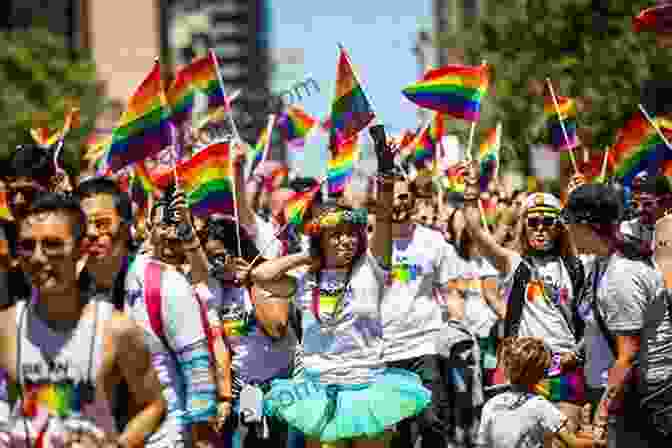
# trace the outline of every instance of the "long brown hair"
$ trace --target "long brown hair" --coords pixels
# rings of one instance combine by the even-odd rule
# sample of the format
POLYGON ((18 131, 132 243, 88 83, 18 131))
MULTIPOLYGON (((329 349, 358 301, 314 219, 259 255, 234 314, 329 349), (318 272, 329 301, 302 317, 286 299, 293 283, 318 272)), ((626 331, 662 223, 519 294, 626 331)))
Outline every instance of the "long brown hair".
MULTIPOLYGON (((568 228, 560 222, 556 224, 558 233, 555 239, 555 247, 553 250, 562 257, 576 257, 578 252, 573 242, 568 228)), ((517 226, 515 240, 514 250, 523 256, 529 255, 534 250, 529 246, 529 242, 527 236, 527 210, 523 215, 519 226, 517 226)))

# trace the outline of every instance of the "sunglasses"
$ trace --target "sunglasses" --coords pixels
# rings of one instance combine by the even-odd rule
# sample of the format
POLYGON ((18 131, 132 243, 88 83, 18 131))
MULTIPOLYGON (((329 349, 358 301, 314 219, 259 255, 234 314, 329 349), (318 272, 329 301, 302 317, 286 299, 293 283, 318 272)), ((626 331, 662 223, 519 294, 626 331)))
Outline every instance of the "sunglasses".
POLYGON ((536 228, 540 226, 548 227, 552 227, 559 223, 559 219, 555 217, 546 216, 542 217, 533 217, 527 218, 527 226, 530 228, 536 228))

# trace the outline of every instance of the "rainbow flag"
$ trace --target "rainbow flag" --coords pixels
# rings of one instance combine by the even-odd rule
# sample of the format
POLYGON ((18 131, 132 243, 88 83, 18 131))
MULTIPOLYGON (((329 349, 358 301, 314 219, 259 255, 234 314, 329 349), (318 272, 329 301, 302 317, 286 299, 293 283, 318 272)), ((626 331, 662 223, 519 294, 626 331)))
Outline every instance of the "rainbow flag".
POLYGON ((488 191, 488 184, 497 177, 499 164, 499 150, 501 139, 501 124, 496 125, 498 126, 489 131, 486 138, 480 146, 479 149, 478 159, 480 166, 480 188, 482 192, 488 191))
POLYGON ((193 214, 197 216, 206 216, 213 213, 233 214, 234 200, 234 185, 232 163, 229 144, 218 142, 209 145, 190 159, 179 164, 177 170, 180 183, 193 214))
POLYGON ((263 160, 266 147, 272 143, 274 135, 275 125, 275 115, 270 115, 268 121, 267 126, 263 128, 255 145, 251 149, 248 158, 251 162, 251 166, 250 173, 254 173, 256 169, 263 160))
POLYGON ((577 133, 577 117, 575 101, 571 98, 559 96, 555 97, 558 103, 558 109, 567 133, 567 141, 564 135, 557 110, 551 96, 547 96, 544 101, 544 111, 550 135, 551 143, 556 150, 563 151, 567 151, 576 148, 579 144, 577 133))
POLYGON ((49 147, 57 143, 60 139, 65 137, 69 133, 72 128, 78 128, 80 124, 80 109, 77 107, 69 107, 66 112, 63 127, 57 131, 53 132, 47 127, 41 126, 31 129, 30 133, 35 142, 40 146, 49 147))
POLYGON ((304 192, 295 192, 293 196, 289 198, 285 206, 284 214, 287 224, 299 227, 303 224, 305 213, 310 207, 316 196, 321 190, 321 183, 304 192))
POLYGON ((331 158, 328 162, 327 171, 328 191, 330 195, 335 194, 342 193, 351 177, 354 169, 354 164, 358 157, 358 136, 354 134, 351 138, 341 142, 341 143, 332 154, 331 158))
POLYGON ((141 187, 144 192, 148 195, 152 194, 157 197, 160 194, 159 189, 155 186, 151 177, 145 165, 144 161, 141 161, 134 165, 134 177, 141 187))
POLYGON ((494 197, 489 199, 482 199, 480 200, 482 208, 483 215, 486 222, 488 226, 492 226, 496 224, 497 218, 497 203, 494 197))
POLYGON ((307 137, 316 126, 318 124, 318 120, 307 114, 303 109, 298 106, 291 105, 278 121, 278 127, 285 141, 294 146, 303 146, 307 137))
POLYGON ((408 99, 421 107, 431 109, 458 118, 473 122, 479 119, 482 99, 486 95, 489 84, 489 67, 485 65, 475 67, 458 65, 450 65, 428 71, 421 80, 406 87, 402 92, 408 99))
POLYGON ((465 180, 465 167, 457 165, 452 165, 446 170, 445 177, 446 188, 448 192, 464 193, 466 185, 465 180))
POLYGON ((3 188, 0 192, 0 220, 13 221, 13 217, 9 208, 8 198, 7 193, 3 188))
POLYGON ((341 46, 337 70, 335 99, 332 104, 329 125, 330 135, 329 148, 333 151, 340 147, 344 140, 349 140, 363 129, 374 119, 375 115, 362 87, 355 74, 345 49, 341 46))
POLYGON ((217 62, 215 53, 210 49, 207 56, 200 57, 179 71, 168 93, 169 103, 174 108, 174 112, 178 114, 184 114, 187 109, 190 113, 193 106, 194 90, 198 90, 207 95, 209 107, 214 108, 222 106, 228 107, 228 102, 223 92, 218 79, 217 72, 217 62))
POLYGON ((667 2, 659 2, 661 4, 642 10, 633 19, 633 28, 635 32, 652 31, 658 33, 669 33, 672 29, 672 5, 667 2))
POLYGON ((435 143, 432 139, 430 133, 430 128, 426 126, 418 135, 413 143, 411 150, 412 160, 417 170, 421 171, 430 167, 434 161, 434 157, 435 143))
MULTIPOLYGON (((638 111, 624 126, 617 134, 617 139, 611 150, 614 160, 614 173, 616 177, 622 179, 623 185, 630 186, 634 177, 645 170, 651 174, 660 168, 663 161, 672 158, 672 152, 645 117, 638 111)), ((655 119, 663 134, 667 137, 668 141, 672 138, 672 129, 666 128, 667 122, 662 119, 655 119)))
POLYGON ((157 61, 152 70, 132 96, 118 125, 113 132, 112 140, 107 157, 107 162, 112 171, 117 171, 126 166, 142 160, 160 151, 165 147, 171 144, 172 138, 169 122, 170 112, 166 102, 161 75, 160 65, 157 61))

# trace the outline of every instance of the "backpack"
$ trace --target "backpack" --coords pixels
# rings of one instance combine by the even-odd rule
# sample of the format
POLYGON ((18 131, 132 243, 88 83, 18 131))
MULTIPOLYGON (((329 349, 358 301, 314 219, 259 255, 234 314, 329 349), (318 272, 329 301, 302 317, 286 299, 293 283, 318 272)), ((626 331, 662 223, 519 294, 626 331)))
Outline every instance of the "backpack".
MULTIPOLYGON (((519 330, 525 298, 526 288, 532 276, 529 259, 523 257, 523 262, 520 263, 514 274, 513 283, 509 299, 504 326, 504 337, 517 336, 519 330)), ((574 296, 576 298, 581 297, 585 284, 585 272, 582 261, 577 257, 561 257, 562 262, 569 274, 574 296)), ((567 316, 563 309, 558 307, 573 333, 577 342, 582 338, 585 327, 585 325, 580 317, 578 309, 578 300, 572 300, 572 316, 567 316)))
MULTIPOLYGON (((177 363, 177 358, 165 335, 163 324, 162 307, 161 284, 161 279, 164 267, 156 262, 150 261, 145 265, 144 280, 145 302, 151 328, 157 336, 168 349, 169 352, 177 363)), ((201 320, 207 338, 208 348, 211 357, 211 361, 214 360, 213 336, 207 316, 206 306, 194 294, 193 299, 198 302, 201 320)))

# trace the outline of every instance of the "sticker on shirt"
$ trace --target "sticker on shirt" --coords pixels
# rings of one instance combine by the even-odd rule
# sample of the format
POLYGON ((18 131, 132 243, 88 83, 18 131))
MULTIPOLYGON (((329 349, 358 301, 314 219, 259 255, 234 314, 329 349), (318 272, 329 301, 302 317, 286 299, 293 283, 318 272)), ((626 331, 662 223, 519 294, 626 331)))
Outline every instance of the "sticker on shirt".
POLYGON ((416 280, 423 275, 426 269, 423 269, 422 265, 411 263, 409 257, 397 257, 392 265, 391 274, 391 280, 395 283, 407 284, 416 280))
POLYGON ((529 302, 538 302, 542 301, 548 304, 563 305, 567 305, 569 297, 569 293, 567 288, 545 282, 541 280, 533 280, 528 283, 527 292, 527 298, 529 302))
POLYGON ((242 337, 247 336, 254 332, 256 325, 256 319, 253 311, 246 310, 243 306, 237 305, 231 305, 233 306, 223 307, 220 316, 222 322, 222 328, 223 332, 226 337, 242 337))

